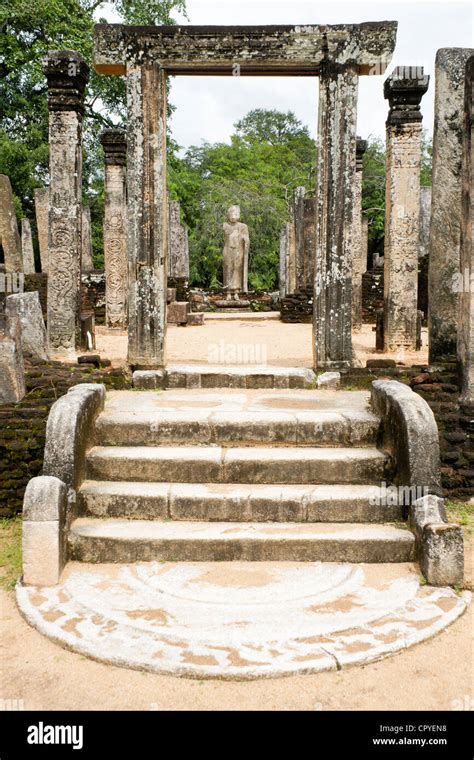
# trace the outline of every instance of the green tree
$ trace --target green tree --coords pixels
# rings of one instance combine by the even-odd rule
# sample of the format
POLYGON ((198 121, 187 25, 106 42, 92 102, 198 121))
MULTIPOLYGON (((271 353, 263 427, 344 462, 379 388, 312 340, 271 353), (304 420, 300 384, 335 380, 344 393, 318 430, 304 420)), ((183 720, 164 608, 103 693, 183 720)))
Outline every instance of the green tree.
MULTIPOLYGON (((100 264, 103 202, 101 147, 97 138, 101 128, 125 121, 125 85, 123 77, 107 77, 96 74, 92 67, 93 25, 100 21, 100 7, 105 3, 95 0, 0 0, 0 114, 2 125, 0 132, 0 172, 10 176, 19 215, 33 216, 33 189, 48 182, 48 132, 47 89, 41 62, 48 50, 69 48, 79 51, 91 67, 91 76, 86 95, 84 126, 84 202, 91 205, 95 257, 100 264)), ((111 0, 111 4, 126 24, 151 24, 174 23, 171 14, 175 11, 185 12, 185 0, 111 0)))
POLYGON ((170 191, 182 204, 184 219, 190 228, 190 259, 191 279, 193 283, 215 287, 222 285, 222 258, 223 236, 222 226, 227 208, 232 204, 240 205, 242 219, 248 224, 251 238, 249 266, 249 284, 254 289, 274 289, 278 282, 279 234, 288 218, 288 207, 295 188, 303 184, 309 189, 315 185, 316 146, 307 129, 291 112, 283 113, 273 110, 255 109, 235 124, 230 143, 204 144, 190 147, 183 159, 173 157, 170 162, 170 191))

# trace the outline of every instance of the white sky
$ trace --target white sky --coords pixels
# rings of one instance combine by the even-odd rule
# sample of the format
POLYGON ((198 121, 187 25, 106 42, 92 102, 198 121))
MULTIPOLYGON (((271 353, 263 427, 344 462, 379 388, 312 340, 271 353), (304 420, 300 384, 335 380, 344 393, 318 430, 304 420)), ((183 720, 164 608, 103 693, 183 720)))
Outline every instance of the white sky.
MULTIPOLYGON (((358 134, 363 137, 371 135, 384 136, 387 104, 383 97, 383 81, 396 65, 424 66, 425 73, 431 76, 429 89, 422 101, 423 125, 431 134, 433 121, 434 81, 434 65, 436 50, 441 47, 474 47, 473 2, 405 0, 379 0, 375 2, 361 2, 354 0, 321 2, 302 0, 187 0, 189 21, 175 14, 177 23, 200 25, 359 23, 365 21, 398 20, 397 42, 393 58, 385 75, 359 78, 358 134)), ((228 141, 233 131, 233 124, 253 108, 275 108, 282 111, 292 111, 316 135, 318 78, 276 77, 182 77, 173 77, 170 101, 177 107, 170 124, 173 137, 184 148, 202 141, 228 141)), ((110 21, 120 21, 104 5, 98 12, 110 21)))

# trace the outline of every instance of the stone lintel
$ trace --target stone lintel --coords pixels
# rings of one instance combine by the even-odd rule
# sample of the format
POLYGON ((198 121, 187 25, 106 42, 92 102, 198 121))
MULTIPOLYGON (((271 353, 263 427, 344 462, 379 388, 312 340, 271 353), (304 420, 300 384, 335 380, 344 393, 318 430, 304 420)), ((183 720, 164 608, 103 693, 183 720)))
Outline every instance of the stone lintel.
POLYGON ((99 138, 103 148, 105 164, 110 165, 125 166, 126 164, 127 138, 125 129, 111 128, 102 130, 99 138))
POLYGON ((382 21, 356 24, 322 25, 248 26, 128 26, 120 24, 97 24, 94 29, 94 66, 99 73, 113 75, 125 75, 127 62, 138 64, 148 62, 159 64, 170 74, 200 75, 204 74, 235 75, 235 67, 239 65, 239 75, 260 75, 316 76, 323 61, 356 66, 360 75, 383 74, 392 56, 396 41, 397 21, 382 21))
POLYGON ((391 75, 384 81, 384 98, 388 100, 390 107, 386 125, 394 125, 402 123, 422 121, 422 115, 420 109, 421 98, 427 92, 430 77, 423 74, 423 67, 407 66, 400 66, 395 68, 391 75))
POLYGON ((83 113, 84 107, 84 93, 89 77, 89 67, 80 54, 71 50, 59 50, 57 51, 49 51, 43 62, 43 68, 48 84, 48 106, 50 111, 75 111, 83 113))

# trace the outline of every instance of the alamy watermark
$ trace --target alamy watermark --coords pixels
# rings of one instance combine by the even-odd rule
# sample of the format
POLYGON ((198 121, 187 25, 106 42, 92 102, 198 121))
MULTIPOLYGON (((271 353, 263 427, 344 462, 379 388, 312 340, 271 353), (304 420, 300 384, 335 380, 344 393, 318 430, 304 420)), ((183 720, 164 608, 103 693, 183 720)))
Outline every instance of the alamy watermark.
POLYGON ((8 294, 23 293, 24 291, 24 273, 21 272, 7 273, 0 272, 0 293, 8 294))
POLYGON ((374 488, 369 497, 369 502, 371 506, 409 506, 419 499, 429 494, 429 489, 425 486, 401 486, 391 485, 387 486, 387 484, 384 480, 379 488, 374 488))
POLYGON ((263 343, 235 344, 220 340, 219 342, 208 344, 207 358, 209 364, 257 365, 262 366, 267 366, 267 345, 263 343))

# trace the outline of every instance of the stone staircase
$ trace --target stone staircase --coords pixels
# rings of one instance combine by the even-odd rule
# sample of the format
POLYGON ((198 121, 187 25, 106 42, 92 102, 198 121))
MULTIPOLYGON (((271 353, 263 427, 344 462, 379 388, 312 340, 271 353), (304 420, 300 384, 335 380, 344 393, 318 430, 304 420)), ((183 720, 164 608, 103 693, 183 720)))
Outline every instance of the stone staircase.
POLYGON ((96 419, 93 444, 87 452, 86 477, 78 491, 78 516, 69 528, 68 555, 71 560, 92 563, 126 563, 151 560, 183 562, 236 561, 312 561, 366 563, 411 562, 415 555, 414 535, 402 525, 402 508, 385 504, 380 494, 383 483, 389 482, 392 464, 389 455, 377 448, 380 420, 369 408, 367 392, 296 390, 187 390, 120 392, 108 393, 104 409, 96 419))

